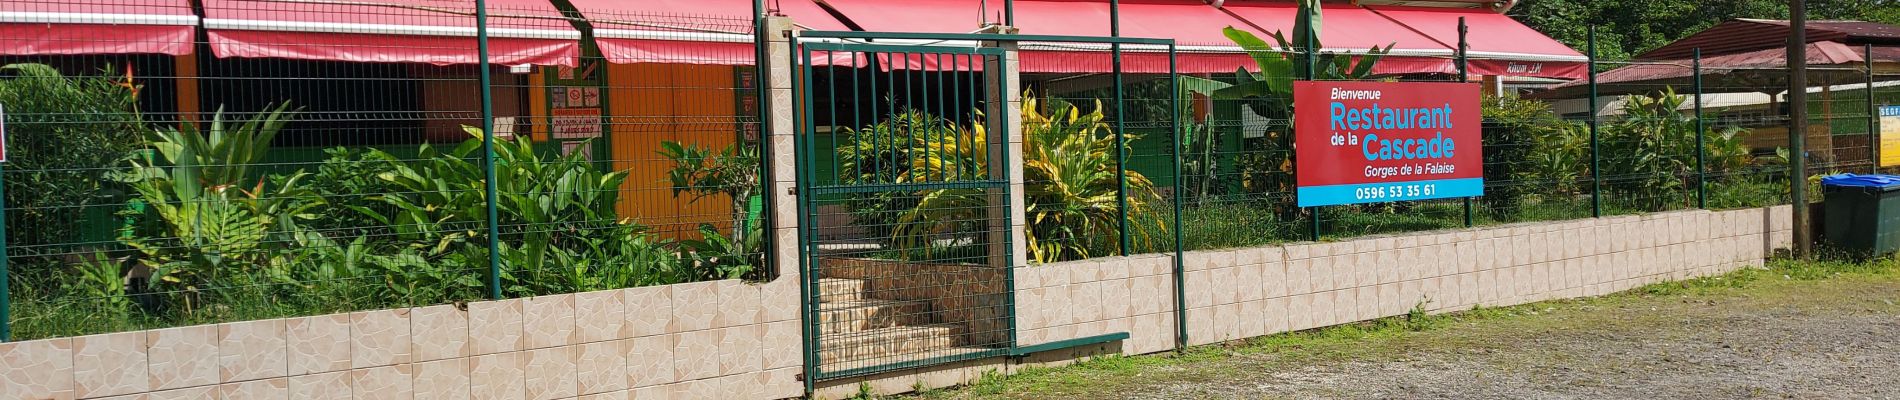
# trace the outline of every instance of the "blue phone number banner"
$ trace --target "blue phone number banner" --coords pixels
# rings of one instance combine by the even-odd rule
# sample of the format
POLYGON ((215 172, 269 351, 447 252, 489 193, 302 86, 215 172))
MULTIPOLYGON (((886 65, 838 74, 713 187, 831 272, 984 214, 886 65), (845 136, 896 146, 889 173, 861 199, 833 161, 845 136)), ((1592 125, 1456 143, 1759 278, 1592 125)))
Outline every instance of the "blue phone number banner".
POLYGON ((1300 187, 1296 191, 1303 204, 1331 205, 1397 201, 1408 201, 1468 197, 1482 194, 1484 185, 1482 177, 1453 179, 1388 183, 1374 183, 1300 187))

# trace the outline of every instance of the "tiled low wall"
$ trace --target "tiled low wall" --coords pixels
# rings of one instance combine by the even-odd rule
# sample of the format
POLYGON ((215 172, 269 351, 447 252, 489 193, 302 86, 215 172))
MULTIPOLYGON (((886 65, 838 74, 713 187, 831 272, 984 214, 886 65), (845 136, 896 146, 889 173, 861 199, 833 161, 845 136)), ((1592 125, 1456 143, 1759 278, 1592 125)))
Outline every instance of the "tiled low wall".
MULTIPOLYGON (((9 399, 636 399, 663 398, 774 399, 802 395, 798 276, 788 275, 766 285, 721 281, 320 316, 255 321, 0 344, 0 396, 9 399)), ((1788 207, 1715 212, 1693 211, 1482 228, 1230 250, 1191 252, 1184 257, 1189 343, 1202 344, 1403 314, 1419 304, 1435 312, 1603 294, 1661 281, 1713 274, 1762 263, 1771 250, 1789 244, 1788 207)), ((1131 339, 1090 349, 1135 354, 1173 349, 1175 315, 1171 255, 1141 255, 1015 268, 1019 342, 1028 345, 1127 331, 1131 339)), ((979 359, 965 364, 876 376, 879 392, 907 390, 918 382, 937 387, 975 379, 988 369, 1014 370, 1012 363, 979 359)), ((856 382, 821 382, 820 393, 855 393, 856 382)), ((1059 360, 1082 351, 1045 354, 1027 362, 1059 360)))
POLYGON ((802 395, 797 276, 788 276, 766 284, 719 281, 506 300, 209 325, 0 344, 0 397, 11 399, 515 399, 782 398, 802 395))
MULTIPOLYGON (((1728 211, 1689 211, 1361 238, 1330 243, 1304 243, 1233 250, 1189 252, 1183 256, 1189 344, 1204 344, 1404 314, 1419 304, 1431 311, 1464 310, 1476 305, 1498 306, 1611 293, 1657 282, 1716 274, 1762 263, 1772 249, 1787 247, 1792 237, 1788 206, 1728 211)), ((1133 355, 1172 349, 1174 338, 1172 257, 1160 255, 1100 259, 1017 268, 1019 338, 1026 345, 1118 332, 1130 332, 1120 351, 1133 355)))

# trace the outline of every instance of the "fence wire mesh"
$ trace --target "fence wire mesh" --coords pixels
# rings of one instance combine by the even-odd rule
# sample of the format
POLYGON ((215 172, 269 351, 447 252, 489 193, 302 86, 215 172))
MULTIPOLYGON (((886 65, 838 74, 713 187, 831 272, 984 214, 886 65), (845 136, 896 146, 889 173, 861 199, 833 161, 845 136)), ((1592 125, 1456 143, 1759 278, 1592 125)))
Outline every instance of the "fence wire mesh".
POLYGON ((816 324, 807 345, 818 380, 1004 354, 1014 342, 1010 280, 1009 185, 1000 161, 1010 143, 1002 118, 1006 113, 998 68, 1004 57, 1000 49, 807 43, 800 55, 801 91, 798 167, 807 234, 808 323, 816 324))
MULTIPOLYGON (((788 155, 761 154, 756 43, 749 11, 722 10, 708 15, 638 12, 618 2, 494 0, 485 12, 490 66, 483 70, 476 11, 469 2, 410 8, 358 2, 137 0, 112 4, 21 0, 0 3, 0 10, 44 19, 0 29, 0 55, 0 95, 13 151, 4 171, 12 329, 20 339, 330 312, 525 296, 728 278, 768 279, 761 161, 788 155), (483 135, 492 136, 496 162, 489 163, 483 135), (101 16, 131 9, 137 18, 101 16)), ((804 75, 801 175, 849 188, 810 197, 805 220, 820 304, 846 300, 917 301, 899 289, 823 275, 865 260, 897 261, 906 282, 957 264, 998 266, 991 251, 1011 214, 992 215, 1006 203, 984 196, 946 197, 995 184, 987 172, 942 169, 1014 144, 994 138, 1014 128, 1024 137, 1026 209, 1028 259, 1040 263, 1139 253, 1191 250, 1541 220, 1690 209, 1751 207, 1789 202, 1789 181, 1832 172, 1896 171, 1900 158, 1899 121, 1876 125, 1878 106, 1900 104, 1900 73, 1839 66, 1813 66, 1806 104, 1788 105, 1785 69, 1696 69, 1693 59, 1596 63, 1598 83, 1513 80, 1484 102, 1486 197, 1313 208, 1296 207, 1290 105, 1196 94, 1157 66, 1158 48, 1128 46, 1122 73, 1023 71, 1023 109, 1000 109, 985 88, 987 54, 855 50, 821 51, 804 75), (1787 116, 1793 106, 1809 111, 1806 154, 1787 152, 1787 116), (1018 111, 1026 124, 1004 127, 989 120, 1018 111), (1789 172, 1789 157, 1807 157, 1810 171, 1789 172)), ((1207 81, 1237 83, 1236 68, 1253 78, 1457 82, 1458 73, 1269 72, 1233 52, 1182 51, 1171 69, 1207 81)), ((839 324, 943 323, 945 316, 992 305, 968 284, 923 280, 942 297, 969 299, 947 309, 891 308, 836 313, 839 324)), ((992 324, 954 329, 957 346, 995 348, 1002 328, 992 324)), ((1096 45, 1062 59, 1073 66, 1105 66, 1118 61, 1096 45)), ((1389 57, 1385 62, 1459 64, 1450 55, 1389 57)), ((1286 46, 1259 56, 1303 63, 1306 48, 1286 46)), ((922 360, 947 353, 895 350, 901 361, 922 360)), ((1179 43, 1199 49, 1231 47, 1231 43, 1179 43)), ((831 359, 856 351, 840 340, 831 359)), ((1351 64, 1368 58, 1333 54, 1351 64)))
POLYGON ((5 2, 0 11, 57 18, 1 32, 0 106, 5 107, 12 156, 4 170, 12 333, 24 339, 369 309, 444 304, 501 296, 520 297, 716 279, 770 277, 764 263, 753 19, 749 10, 719 10, 730 16, 633 13, 603 3, 565 10, 543 1, 491 0, 485 12, 489 68, 483 70, 475 2, 437 2, 421 8, 398 3, 210 0, 86 3, 30 0, 5 2), (482 140, 493 137, 493 163, 482 140), (583 46, 583 29, 597 39, 583 46))

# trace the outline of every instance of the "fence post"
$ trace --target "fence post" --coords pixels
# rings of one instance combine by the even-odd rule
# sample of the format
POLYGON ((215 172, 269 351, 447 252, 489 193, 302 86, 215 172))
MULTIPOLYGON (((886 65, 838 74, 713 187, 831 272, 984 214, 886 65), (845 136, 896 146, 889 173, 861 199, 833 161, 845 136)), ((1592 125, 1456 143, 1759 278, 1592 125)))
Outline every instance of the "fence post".
MULTIPOLYGON (((4 202, 5 197, 4 184, 4 163, 0 161, 0 342, 6 342, 11 341, 10 292, 10 266, 6 241, 5 209, 4 202)), ((4 110, 0 110, 0 124, 4 124, 4 110)))
MULTIPOLYGON (((1313 34, 1307 34, 1300 45, 1304 66, 1300 79, 1309 81, 1314 80, 1314 72, 1316 68, 1315 52, 1316 39, 1313 34)), ((1323 206, 1310 207, 1311 224, 1309 231, 1309 239, 1313 241, 1319 241, 1321 237, 1321 211, 1323 206)), ((1298 164, 1294 163, 1297 172, 1298 164)), ((1303 14, 1300 18, 1306 18, 1303 14)))
POLYGON ((501 289, 498 221, 496 157, 494 147, 493 118, 492 79, 490 75, 489 44, 487 21, 486 0, 475 0, 478 47, 482 135, 484 159, 484 183, 487 226, 487 248, 489 263, 489 274, 488 285, 490 299, 499 299, 504 298, 501 289))
POLYGON ((1602 189, 1602 183, 1600 165, 1598 90, 1596 56, 1596 27, 1592 25, 1587 28, 1588 114, 1588 122, 1592 187, 1591 194, 1592 217, 1602 217, 1601 195, 1602 189))
POLYGON ((1174 292, 1176 334, 1175 349, 1179 351, 1187 348, 1187 339, 1184 267, 1184 235, 1182 228, 1184 188, 1184 178, 1182 174, 1182 153, 1186 145, 1182 139, 1180 99, 1182 95, 1179 88, 1177 65, 1177 46, 1170 42, 1169 47, 1170 111, 1171 131, 1174 137, 1173 166, 1174 180, 1173 213, 1174 253, 1172 269, 1174 292))
POLYGON ((1790 73, 1787 101, 1789 108, 1789 136, 1791 208, 1793 251, 1795 259, 1806 259, 1810 256, 1811 234, 1809 220, 1809 207, 1807 178, 1809 171, 1807 159, 1806 141, 1808 122, 1806 47, 1806 10, 1804 0, 1792 0, 1787 61, 1790 73))
MULTIPOLYGON (((808 160, 798 160, 800 142, 796 133, 807 121, 797 114, 797 110, 810 109, 800 106, 799 102, 810 100, 793 94, 795 79, 810 78, 809 54, 795 53, 792 36, 794 24, 787 17, 765 16, 764 0, 754 0, 756 24, 755 84, 759 91, 761 152, 763 199, 769 212, 765 217, 766 256, 775 273, 773 281, 788 280, 798 286, 801 320, 817 321, 816 293, 817 274, 805 271, 816 266, 805 266, 805 228, 811 226, 802 220, 807 214, 795 191, 805 190, 799 185, 801 172, 809 171, 808 160), (806 57, 801 65, 796 56, 806 57)), ((801 323, 802 371, 807 378, 816 374, 817 322, 801 323)), ((808 396, 814 388, 813 379, 805 379, 803 386, 808 396)), ((765 307, 781 307, 786 305, 765 304, 765 307)))
POLYGON ((1693 57, 1693 86, 1695 98, 1694 110, 1695 116, 1696 141, 1697 199, 1697 208, 1707 209, 1707 190, 1706 147, 1705 143, 1706 127, 1704 120, 1704 92, 1701 62, 1702 58, 1700 48, 1694 48, 1693 57))
MULTIPOLYGON (((1126 145, 1124 82, 1122 60, 1122 48, 1120 42, 1111 44, 1112 55, 1113 97, 1115 112, 1114 141, 1116 149, 1116 170, 1118 213, 1119 254, 1123 256, 1129 255, 1132 242, 1128 222, 1127 167, 1128 149, 1126 145)), ((1120 37, 1119 0, 1110 0, 1111 37, 1120 37)))
MULTIPOLYGON (((1467 39, 1468 29, 1465 17, 1458 17, 1458 47, 1456 51, 1456 66, 1458 70, 1458 79, 1461 84, 1468 83, 1468 43, 1467 39)), ((1465 227, 1472 227, 1474 223, 1474 210, 1473 197, 1463 197, 1463 221, 1465 227)))
MULTIPOLYGON (((761 199, 765 202, 766 210, 776 214, 777 203, 770 201, 776 198, 778 185, 771 157, 778 155, 771 146, 773 124, 771 120, 773 102, 768 92, 767 77, 771 59, 767 39, 768 33, 764 0, 752 0, 754 60, 753 65, 753 93, 758 109, 757 121, 758 127, 757 144, 760 157, 760 173, 761 199)), ((772 278, 782 276, 787 265, 778 262, 778 237, 776 227, 780 226, 773 216, 761 217, 763 227, 762 248, 757 250, 764 253, 761 257, 772 278)))
POLYGON ((1875 100, 1873 96, 1873 44, 1867 44, 1861 50, 1860 57, 1866 57, 1868 72, 1868 170, 1876 174, 1881 172, 1881 106, 1874 104, 1875 100))

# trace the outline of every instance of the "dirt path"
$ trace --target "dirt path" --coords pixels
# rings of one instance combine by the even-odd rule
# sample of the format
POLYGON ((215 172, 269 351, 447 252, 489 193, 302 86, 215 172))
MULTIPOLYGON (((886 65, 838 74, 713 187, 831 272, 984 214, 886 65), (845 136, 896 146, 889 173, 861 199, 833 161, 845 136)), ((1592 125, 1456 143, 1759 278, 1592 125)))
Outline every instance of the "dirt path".
POLYGON ((1250 343, 1199 349, 1177 356, 1107 358, 1065 368, 1038 371, 951 391, 926 394, 925 398, 1228 399, 1323 398, 1568 399, 1625 398, 1707 399, 1712 398, 1900 398, 1900 274, 1888 263, 1876 271, 1833 275, 1842 266, 1818 267, 1803 264, 1599 298, 1478 311, 1455 316, 1388 321, 1264 338, 1250 343))

